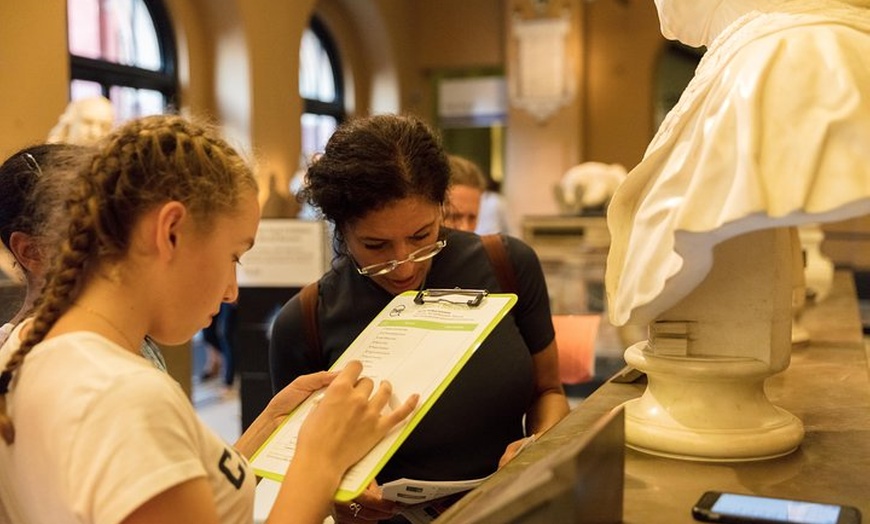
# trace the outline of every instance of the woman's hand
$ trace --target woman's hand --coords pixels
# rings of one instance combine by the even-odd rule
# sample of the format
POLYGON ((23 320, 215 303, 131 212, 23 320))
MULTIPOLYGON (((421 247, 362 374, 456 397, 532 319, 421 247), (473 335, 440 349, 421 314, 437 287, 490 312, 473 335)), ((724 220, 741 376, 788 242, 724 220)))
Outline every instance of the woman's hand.
POLYGON ((499 469, 503 467, 517 455, 527 446, 533 443, 536 439, 536 435, 534 434, 530 436, 513 442, 509 444, 499 461, 498 467, 499 469))
POLYGON ((332 513, 333 518, 337 524, 346 524, 360 522, 385 520, 394 516, 397 512, 396 503, 382 499, 382 491, 376 482, 372 482, 368 487, 366 491, 349 504, 335 504, 332 513))

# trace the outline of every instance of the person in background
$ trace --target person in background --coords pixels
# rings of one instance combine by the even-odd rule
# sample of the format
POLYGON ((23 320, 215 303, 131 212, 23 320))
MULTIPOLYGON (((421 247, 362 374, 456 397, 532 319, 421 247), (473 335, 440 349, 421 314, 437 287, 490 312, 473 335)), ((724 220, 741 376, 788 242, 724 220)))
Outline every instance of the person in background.
MULTIPOLYGON (((68 192, 77 165, 94 151, 86 146, 59 143, 37 145, 26 148, 11 156, 0 168, 0 187, 4 188, 0 201, 0 238, 24 273, 25 295, 21 306, 16 314, 0 328, 0 346, 4 343, 14 327, 30 314, 44 284, 46 274, 61 242, 61 231, 67 222, 64 200, 68 192)), ((160 370, 166 371, 166 364, 160 349, 150 338, 146 336, 140 347, 141 354, 160 370)), ((20 341, 17 337, 10 342, 12 351, 20 341)))
MULTIPOLYGON (((439 137, 417 117, 385 114, 348 121, 332 135, 322 155, 308 168, 303 196, 334 225, 336 255, 332 269, 319 279, 315 319, 321 347, 310 347, 306 336, 308 325, 299 294, 284 306, 274 322, 269 352, 273 388, 277 391, 303 374, 329 368, 363 329, 398 293, 429 288, 473 288, 499 292, 502 288, 479 235, 443 227, 443 210, 451 170, 439 137)), ((530 247, 514 237, 500 238, 517 280, 518 303, 482 343, 465 366, 377 477, 378 482, 352 504, 335 504, 334 515, 339 522, 400 519, 394 504, 381 498, 378 485, 401 477, 433 481, 484 478, 512 458, 525 442, 557 423, 569 410, 558 372, 558 358, 547 290, 539 260, 530 247)))
POLYGON ((448 155, 450 170, 450 177, 444 213, 444 225, 450 228, 473 232, 477 226, 482 194, 486 188, 486 180, 479 167, 472 161, 463 157, 455 155, 448 155))
POLYGON ((504 197, 500 191, 500 183, 495 181, 488 173, 484 173, 487 183, 486 188, 481 196, 480 206, 477 225, 475 231, 479 235, 493 234, 497 233, 508 234, 511 232, 508 220, 507 206, 504 197))
POLYGON ((142 359, 138 347, 147 334, 167 346, 183 343, 208 324, 222 302, 233 301, 239 293, 234 272, 241 256, 252 246, 259 219, 256 182, 248 165, 215 131, 177 116, 155 116, 132 121, 109 136, 78 173, 66 204, 69 220, 67 232, 32 316, 19 324, 9 338, 22 341, 11 352, 9 341, 0 350, 0 499, 11 522, 234 523, 252 520, 255 478, 246 461, 294 407, 315 390, 328 389, 301 429, 295 454, 271 514, 271 522, 322 523, 343 473, 413 409, 418 399, 414 395, 385 416, 381 414, 391 396, 391 385, 361 378, 362 364, 353 361, 339 372, 305 375, 279 392, 233 446, 228 445, 202 423, 178 383, 142 359))
POLYGON ((0 167, 0 240, 11 255, 24 277, 25 293, 23 301, 17 312, 0 327, 0 346, 14 326, 24 318, 31 309, 43 286, 50 255, 55 249, 55 242, 46 238, 42 233, 43 226, 60 217, 53 216, 57 210, 57 203, 50 198, 65 191, 58 186, 65 186, 68 181, 62 179, 68 176, 76 160, 90 151, 87 147, 65 144, 44 144, 27 147, 10 156, 0 167))
POLYGON ((221 303, 219 312, 212 320, 211 324, 201 332, 203 340, 206 344, 207 355, 204 367, 200 377, 202 381, 207 381, 221 375, 223 387, 231 388, 235 380, 235 360, 234 341, 235 319, 237 303, 221 303))

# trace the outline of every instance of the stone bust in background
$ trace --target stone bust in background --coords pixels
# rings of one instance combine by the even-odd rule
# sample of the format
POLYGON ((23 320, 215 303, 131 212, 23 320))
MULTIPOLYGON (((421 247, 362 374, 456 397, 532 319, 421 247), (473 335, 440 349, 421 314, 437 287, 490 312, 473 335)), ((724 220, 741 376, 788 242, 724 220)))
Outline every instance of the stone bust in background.
POLYGON ((562 213, 572 215, 590 214, 595 215, 603 215, 615 191, 625 178, 627 173, 625 168, 619 164, 610 164, 598 162, 584 162, 567 170, 560 181, 554 188, 554 193, 562 213))
POLYGON ((110 101, 103 97, 92 97, 71 101, 68 105, 56 124, 49 134, 47 141, 51 143, 63 142, 80 145, 90 145, 109 133, 114 124, 114 109, 110 101))
POLYGON ((613 323, 647 323, 679 301, 700 283, 711 268, 713 247, 726 240, 755 230, 845 219, 870 211, 870 0, 655 0, 664 37, 695 47, 707 45, 707 50, 676 106, 669 112, 641 160, 614 194, 607 217, 613 241, 607 266, 607 285, 613 323))
POLYGON ((802 421, 766 398, 764 380, 789 367, 795 298, 804 296, 802 263, 796 225, 836 221, 870 212, 870 0, 655 0, 664 37, 708 48, 680 99, 664 120, 640 162, 617 189, 607 211, 611 242, 606 268, 608 311, 613 325, 647 325, 649 339, 630 346, 625 353, 626 364, 647 374, 647 389, 641 397, 625 403, 626 443, 632 448, 660 455, 693 460, 758 460, 782 456, 796 450, 805 435, 802 421))

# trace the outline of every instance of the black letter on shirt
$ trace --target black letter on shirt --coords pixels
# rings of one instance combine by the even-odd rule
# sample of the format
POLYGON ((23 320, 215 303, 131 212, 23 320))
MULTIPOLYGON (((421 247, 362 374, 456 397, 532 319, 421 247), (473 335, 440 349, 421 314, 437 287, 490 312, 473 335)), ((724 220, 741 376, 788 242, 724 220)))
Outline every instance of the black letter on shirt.
POLYGON ((241 487, 244 481, 246 474, 245 470, 241 464, 238 464, 238 477, 233 472, 229 470, 227 463, 233 458, 229 451, 225 449, 221 458, 219 465, 220 470, 237 490, 241 487))

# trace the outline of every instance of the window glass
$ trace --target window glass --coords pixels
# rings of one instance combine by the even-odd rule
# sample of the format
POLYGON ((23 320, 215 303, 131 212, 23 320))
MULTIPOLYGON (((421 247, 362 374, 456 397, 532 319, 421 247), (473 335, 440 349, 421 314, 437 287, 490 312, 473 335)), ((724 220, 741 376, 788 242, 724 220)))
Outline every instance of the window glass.
POLYGON ((114 107, 116 123, 135 117, 166 112, 177 105, 177 82, 175 72, 175 46, 168 14, 160 0, 68 0, 68 39, 71 71, 70 100, 99 96, 107 97, 114 107))
POLYGON ((116 117, 116 121, 123 121, 142 116, 164 113, 167 108, 163 95, 157 91, 145 89, 138 89, 129 87, 113 86, 110 90, 110 99, 115 107, 116 117))
POLYGON ((323 151, 326 143, 337 128, 338 122, 335 117, 328 115, 320 115, 309 113, 304 113, 301 118, 302 138, 302 153, 305 159, 310 159, 315 153, 323 151))
POLYGON ((77 100, 85 98, 89 98, 103 96, 102 86, 96 82, 81 80, 73 80, 71 83, 70 93, 71 91, 71 100, 77 100))
POLYGON ((70 54, 158 71, 162 67, 157 32, 148 9, 143 0, 69 0, 68 5, 70 54))
POLYGON ((67 6, 69 51, 72 54, 95 59, 100 58, 100 15, 99 0, 68 0, 67 6))
POLYGON ((299 86, 300 95, 304 98, 328 102, 333 102, 336 98, 336 81, 333 74, 331 61, 318 36, 310 29, 306 29, 303 35, 300 48, 300 63, 299 86))
POLYGON ((324 25, 315 16, 303 34, 300 45, 299 93, 303 101, 303 114, 301 118, 301 138, 302 165, 306 164, 317 152, 322 152, 328 140, 345 116, 341 67, 333 40, 324 25))

